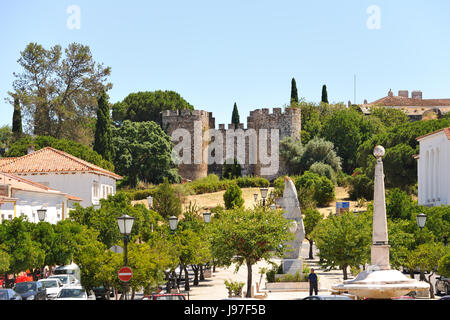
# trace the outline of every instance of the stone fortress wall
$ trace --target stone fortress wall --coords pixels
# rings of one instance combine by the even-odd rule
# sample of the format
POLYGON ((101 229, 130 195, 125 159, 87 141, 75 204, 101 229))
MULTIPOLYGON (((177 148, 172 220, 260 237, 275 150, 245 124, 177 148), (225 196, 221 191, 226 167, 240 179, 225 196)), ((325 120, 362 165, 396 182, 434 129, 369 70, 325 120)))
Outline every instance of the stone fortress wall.
MULTIPOLYGON (((267 166, 260 161, 258 148, 261 142, 253 140, 256 132, 257 139, 265 139, 267 143, 267 153, 271 155, 271 130, 276 129, 279 133, 279 141, 288 136, 300 141, 301 121, 301 112, 299 108, 291 108, 287 107, 284 111, 280 108, 273 108, 272 114, 268 108, 252 110, 247 118, 247 129, 242 122, 236 128, 234 124, 219 124, 217 130, 215 126, 215 119, 211 113, 203 110, 166 110, 162 112, 162 128, 170 137, 176 129, 184 129, 191 137, 186 137, 191 146, 191 164, 180 163, 178 169, 181 176, 186 179, 193 180, 203 177, 213 173, 222 176, 223 164, 213 160, 216 156, 213 145, 222 144, 223 154, 223 161, 233 158, 226 155, 227 143, 229 148, 234 139, 234 158, 238 159, 242 169, 242 175, 262 176, 271 180, 286 173, 282 159, 279 159, 279 168, 276 174, 265 175, 261 173, 261 168, 267 166), (238 150, 237 146, 238 142, 232 133, 244 133, 245 150, 238 150), (198 156, 199 152, 208 156, 208 161, 199 161, 198 156), (222 136, 222 141, 216 139, 214 132, 222 136), (244 153, 244 158, 239 159, 239 151, 244 153), (250 158, 256 155, 256 161, 250 158), (260 129, 267 129, 267 135, 264 131, 260 129), (197 159, 194 158, 197 151, 197 159), (207 139, 202 139, 203 135, 207 139)), ((181 138, 173 139, 174 146, 186 138, 181 138)))

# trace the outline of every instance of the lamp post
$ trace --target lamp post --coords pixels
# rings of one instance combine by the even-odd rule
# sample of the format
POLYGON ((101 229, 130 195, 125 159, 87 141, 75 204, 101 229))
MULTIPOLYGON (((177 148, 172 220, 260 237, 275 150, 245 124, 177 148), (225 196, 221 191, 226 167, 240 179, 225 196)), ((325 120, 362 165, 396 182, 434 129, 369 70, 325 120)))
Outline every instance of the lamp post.
MULTIPOLYGON (((132 228, 134 221, 134 217, 129 216, 125 214, 120 217, 117 218, 117 221, 120 232, 123 236, 124 246, 124 266, 127 266, 128 261, 127 258, 127 248, 128 238, 131 233, 132 228)), ((126 282, 124 282, 124 286, 125 300, 127 300, 127 292, 128 286, 126 282)))
POLYGON ((37 211, 38 218, 40 222, 44 222, 46 217, 46 214, 47 210, 43 208, 39 209, 37 211))
POLYGON ((416 217, 417 224, 420 229, 422 230, 425 225, 427 217, 424 213, 419 213, 416 217))
POLYGON ((263 205, 265 208, 265 200, 267 196, 268 190, 268 188, 260 188, 261 197, 262 197, 263 201, 263 205))
POLYGON ((151 209, 153 204, 153 198, 151 195, 147 197, 147 201, 149 209, 151 209))
POLYGON ((211 212, 208 211, 203 213, 204 222, 206 223, 210 223, 211 219, 211 212))
POLYGON ((172 232, 173 234, 176 229, 177 229, 178 219, 176 216, 172 216, 168 218, 169 222, 169 225, 172 232))

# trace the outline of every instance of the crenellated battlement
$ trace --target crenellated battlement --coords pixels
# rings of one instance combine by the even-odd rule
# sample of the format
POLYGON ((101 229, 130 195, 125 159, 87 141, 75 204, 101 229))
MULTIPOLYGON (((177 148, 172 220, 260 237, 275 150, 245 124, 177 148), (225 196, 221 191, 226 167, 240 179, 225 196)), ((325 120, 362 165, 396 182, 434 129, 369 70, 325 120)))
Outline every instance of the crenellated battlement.
MULTIPOLYGON (((233 124, 219 124, 217 130, 215 127, 215 119, 211 112, 203 110, 166 110, 162 112, 162 127, 169 136, 178 129, 184 129, 188 131, 193 138, 191 140, 193 151, 195 146, 195 141, 198 135, 202 136, 208 129, 214 129, 222 133, 224 148, 227 143, 227 133, 234 134, 233 129, 243 129, 246 135, 260 132, 260 129, 279 130, 279 139, 289 136, 295 139, 300 139, 301 123, 301 110, 298 108, 273 108, 272 111, 268 108, 263 108, 250 111, 250 115, 247 118, 247 128, 245 128, 243 122, 236 126, 233 124)), ((215 173, 221 175, 222 166, 220 164, 208 165, 191 162, 194 164, 179 164, 179 172, 181 176, 193 180, 205 176, 209 173, 215 173)), ((247 163, 243 165, 244 174, 260 175, 261 164, 251 164, 247 163)), ((245 144, 245 159, 249 159, 249 137, 247 136, 245 144)), ((208 141, 201 141, 201 149, 204 150, 211 148, 208 141)), ((269 141, 271 139, 268 134, 263 136, 269 141)), ((281 169, 279 175, 283 173, 281 169)), ((275 178, 271 176, 269 178, 275 178)))

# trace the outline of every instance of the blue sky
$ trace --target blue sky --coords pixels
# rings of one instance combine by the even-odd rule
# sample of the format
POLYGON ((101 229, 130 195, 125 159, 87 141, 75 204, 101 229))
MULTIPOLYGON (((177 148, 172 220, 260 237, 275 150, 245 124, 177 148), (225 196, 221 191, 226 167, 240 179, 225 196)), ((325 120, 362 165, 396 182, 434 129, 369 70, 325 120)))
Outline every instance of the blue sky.
POLYGON ((238 105, 241 121, 245 123, 251 109, 280 107, 289 102, 291 77, 295 77, 300 97, 313 102, 320 101, 322 84, 327 84, 329 102, 345 102, 354 100, 354 74, 357 78, 357 104, 386 96, 391 87, 396 95, 398 90, 422 90, 424 98, 450 98, 449 76, 450 72, 450 22, 448 18, 450 2, 445 0, 416 1, 412 0, 367 1, 363 0, 319 1, 256 0, 200 1, 144 1, 19 0, 0 2, 0 126, 12 123, 12 107, 3 100, 12 86, 13 72, 22 72, 16 60, 29 42, 37 42, 47 48, 59 43, 64 49, 70 42, 79 42, 90 46, 94 59, 112 68, 111 81, 114 87, 109 92, 111 102, 120 101, 133 91, 175 90, 197 109, 212 111, 217 123, 229 123, 234 101, 238 105), (80 29, 69 29, 66 24, 70 15, 65 12, 71 4, 80 7, 80 29), (374 16, 366 11, 372 4, 380 9, 380 29, 369 29, 366 22, 374 16))

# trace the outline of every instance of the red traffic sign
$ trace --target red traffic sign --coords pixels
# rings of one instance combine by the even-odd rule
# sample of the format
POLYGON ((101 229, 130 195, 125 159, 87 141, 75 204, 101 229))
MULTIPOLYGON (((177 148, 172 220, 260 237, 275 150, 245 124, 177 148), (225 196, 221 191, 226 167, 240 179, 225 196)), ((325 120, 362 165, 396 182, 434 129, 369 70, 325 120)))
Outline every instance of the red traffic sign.
POLYGON ((118 278, 122 281, 125 282, 129 281, 132 277, 132 272, 131 268, 127 267, 123 267, 119 270, 118 274, 118 278))

